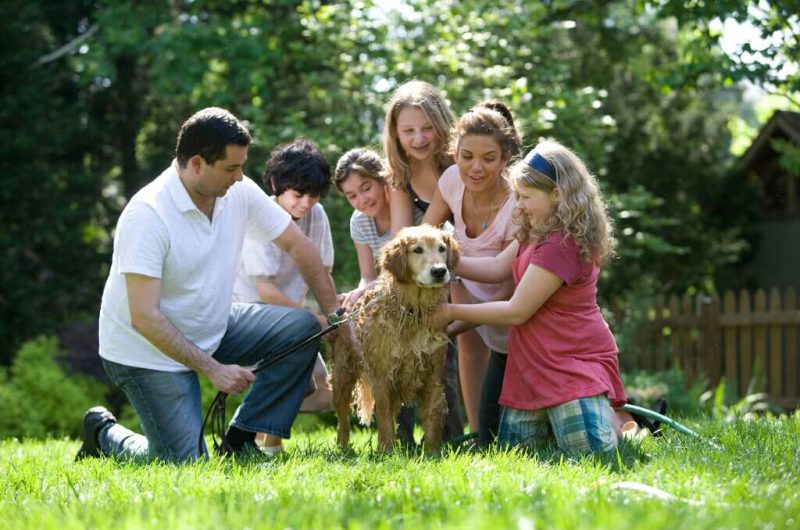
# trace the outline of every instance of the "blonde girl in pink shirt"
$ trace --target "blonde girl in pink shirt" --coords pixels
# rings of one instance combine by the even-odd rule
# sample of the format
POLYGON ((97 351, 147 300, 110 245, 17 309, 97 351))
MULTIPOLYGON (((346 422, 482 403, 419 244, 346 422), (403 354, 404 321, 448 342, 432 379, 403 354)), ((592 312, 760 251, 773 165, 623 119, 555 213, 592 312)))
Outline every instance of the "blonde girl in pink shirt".
POLYGON ((460 319, 482 324, 510 325, 508 362, 500 401, 503 408, 498 439, 502 445, 535 446, 554 438, 559 448, 570 454, 613 451, 616 447, 618 433, 613 408, 627 402, 619 374, 616 342, 597 306, 596 295, 600 265, 615 253, 611 224, 596 181, 579 158, 567 148, 552 140, 540 144, 511 169, 509 181, 518 198, 516 242, 494 258, 464 258, 456 272, 464 276, 487 282, 513 277, 516 288, 510 300, 475 304, 450 304, 443 307, 439 316, 445 321, 460 319))

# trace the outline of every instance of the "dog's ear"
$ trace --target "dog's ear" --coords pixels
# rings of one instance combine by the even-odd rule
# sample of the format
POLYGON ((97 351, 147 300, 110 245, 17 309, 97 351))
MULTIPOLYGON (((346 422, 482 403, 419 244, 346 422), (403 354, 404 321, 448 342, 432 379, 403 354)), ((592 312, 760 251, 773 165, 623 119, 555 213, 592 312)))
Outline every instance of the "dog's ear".
POLYGON ((385 245, 382 251, 380 263, 381 270, 386 270, 396 278, 401 279, 405 277, 407 266, 407 252, 405 239, 396 237, 385 245))
POLYGON ((446 264, 449 271, 453 272, 461 257, 461 253, 459 245, 455 238, 445 232, 444 237, 447 248, 447 259, 446 264))

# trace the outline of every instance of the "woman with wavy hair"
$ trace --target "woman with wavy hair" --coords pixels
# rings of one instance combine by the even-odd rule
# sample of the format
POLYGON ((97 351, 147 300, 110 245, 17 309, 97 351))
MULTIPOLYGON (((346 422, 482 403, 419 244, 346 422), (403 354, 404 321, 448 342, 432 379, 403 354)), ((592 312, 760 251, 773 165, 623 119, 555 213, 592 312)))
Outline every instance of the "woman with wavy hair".
MULTIPOLYGON (((451 132, 450 149, 456 163, 440 177, 436 194, 422 222, 437 225, 451 217, 455 228, 454 234, 464 256, 496 256, 513 241, 512 215, 515 205, 512 189, 504 179, 507 167, 519 153, 521 141, 510 110, 502 102, 491 100, 479 103, 459 118, 451 132)), ((473 330, 474 325, 460 323, 449 328, 450 335, 457 335, 460 384, 471 430, 478 433, 478 444, 485 447, 496 438, 499 422, 499 400, 508 349, 507 326, 481 326, 473 330)), ((514 286, 508 277, 507 282, 484 282, 465 279, 451 287, 453 301, 464 303, 508 299, 514 286)))

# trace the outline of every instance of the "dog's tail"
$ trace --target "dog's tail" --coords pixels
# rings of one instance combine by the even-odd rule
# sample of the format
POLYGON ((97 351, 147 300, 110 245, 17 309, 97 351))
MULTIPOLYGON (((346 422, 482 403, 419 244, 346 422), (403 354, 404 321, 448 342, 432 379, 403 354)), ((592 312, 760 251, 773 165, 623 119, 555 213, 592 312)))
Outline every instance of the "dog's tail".
POLYGON ((372 387, 362 378, 357 383, 355 391, 355 402, 360 423, 365 426, 371 423, 375 405, 375 402, 372 387))

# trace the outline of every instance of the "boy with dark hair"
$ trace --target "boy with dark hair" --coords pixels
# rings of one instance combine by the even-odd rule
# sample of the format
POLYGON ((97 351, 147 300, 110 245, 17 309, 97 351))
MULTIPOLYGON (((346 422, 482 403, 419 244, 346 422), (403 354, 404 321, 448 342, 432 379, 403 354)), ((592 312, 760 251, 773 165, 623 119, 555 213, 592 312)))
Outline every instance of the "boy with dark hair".
MULTIPOLYGON (((319 254, 324 268, 330 274, 334 257, 330 225, 324 209, 319 200, 329 190, 331 175, 329 165, 320 151, 311 141, 301 138, 274 148, 267 163, 263 179, 265 186, 274 194, 271 198, 289 215, 319 254)), ((285 252, 275 245, 246 237, 238 267, 234 290, 234 302, 261 303, 302 309, 308 286, 296 265, 285 252)), ((304 412, 317 412, 330 410, 332 393, 327 379, 328 373, 322 358, 318 353, 309 389, 312 393, 307 396, 300 409, 304 412)), ((273 453, 281 450, 281 437, 268 434, 260 440, 264 451, 273 453)), ((322 326, 327 326, 324 315, 316 314, 322 326)))
POLYGON ((292 142, 277 146, 272 152, 266 165, 263 177, 263 183, 274 196, 278 197, 283 195, 285 191, 292 190, 301 195, 308 195, 312 197, 325 198, 331 184, 331 172, 328 162, 318 148, 310 140, 299 138, 292 142))

